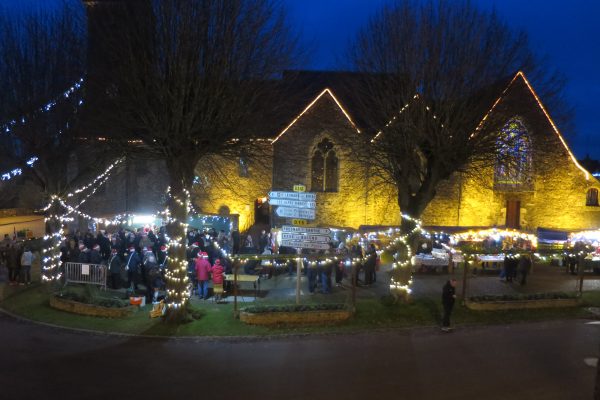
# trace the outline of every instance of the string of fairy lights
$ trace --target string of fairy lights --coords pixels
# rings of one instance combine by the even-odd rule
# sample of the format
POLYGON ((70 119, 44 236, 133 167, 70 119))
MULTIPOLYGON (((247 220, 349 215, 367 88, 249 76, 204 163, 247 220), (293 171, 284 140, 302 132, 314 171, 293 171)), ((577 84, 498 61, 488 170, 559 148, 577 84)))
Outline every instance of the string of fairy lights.
MULTIPOLYGON (((14 168, 9 171, 2 173, 0 173, 0 181, 6 181, 10 180, 15 177, 18 176, 22 175, 24 169, 20 168, 14 168)), ((38 157, 32 157, 27 160, 25 164, 30 168, 34 166, 35 162, 38 161, 38 157)))
MULTIPOLYGON (((81 89, 83 85, 84 79, 83 77, 79 79, 71 86, 58 96, 45 104, 34 110, 30 116, 24 116, 10 121, 0 126, 0 132, 7 133, 11 133, 14 128, 25 125, 30 120, 40 113, 46 113, 50 111, 63 99, 68 99, 81 89)), ((83 100, 79 99, 76 104, 79 106, 83 105, 83 100)))

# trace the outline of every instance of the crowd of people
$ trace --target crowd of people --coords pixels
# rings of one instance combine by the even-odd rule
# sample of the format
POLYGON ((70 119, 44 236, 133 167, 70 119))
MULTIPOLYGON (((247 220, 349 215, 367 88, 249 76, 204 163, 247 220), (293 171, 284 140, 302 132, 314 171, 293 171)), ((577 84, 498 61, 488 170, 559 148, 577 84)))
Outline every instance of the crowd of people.
MULTIPOLYGON (((143 228, 132 230, 123 228, 112 234, 101 231, 94 232, 88 231, 84 233, 79 231, 67 235, 65 240, 61 245, 61 262, 67 262, 106 265, 108 269, 108 285, 115 290, 124 286, 132 293, 140 291, 140 286, 144 287, 147 301, 155 301, 164 296, 165 284, 165 273, 169 261, 167 248, 168 240, 164 226, 157 229, 143 228)), ((196 266, 197 260, 204 260, 212 266, 213 262, 219 265, 228 264, 223 257, 231 242, 231 235, 226 235, 224 231, 189 229, 187 237, 188 246, 186 254, 188 262, 188 274, 193 286, 193 292, 199 292, 204 299, 208 297, 206 285, 199 280, 196 266)))
POLYGON ((6 266, 8 273, 8 281, 10 286, 19 285, 27 285, 31 284, 31 268, 35 257, 31 250, 31 248, 23 243, 10 238, 8 234, 4 234, 4 238, 0 243, 0 265, 6 266))

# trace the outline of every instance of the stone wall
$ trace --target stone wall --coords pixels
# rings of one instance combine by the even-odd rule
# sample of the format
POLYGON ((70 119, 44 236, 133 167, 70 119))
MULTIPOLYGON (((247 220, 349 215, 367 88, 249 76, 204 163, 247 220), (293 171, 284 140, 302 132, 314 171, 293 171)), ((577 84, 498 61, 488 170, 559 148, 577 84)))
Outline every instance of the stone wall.
POLYGON ((506 224, 506 201, 511 200, 520 200, 520 228, 533 231, 539 227, 565 229, 597 228, 600 223, 600 206, 586 206, 586 194, 589 188, 596 188, 600 190, 600 183, 593 176, 586 180, 585 173, 574 162, 523 79, 518 78, 507 92, 505 98, 498 106, 499 112, 520 117, 526 126, 532 141, 532 162, 533 166, 532 185, 525 190, 517 191, 493 190, 494 166, 480 169, 476 173, 456 174, 439 185, 436 197, 428 206, 422 216, 425 225, 436 226, 501 226, 506 224))
POLYGON ((166 171, 164 161, 158 160, 128 160, 124 163, 120 164, 105 184, 99 187, 96 193, 87 200, 82 207, 82 211, 95 216, 109 216, 123 213, 127 211, 139 214, 152 214, 164 209, 166 190, 168 186, 168 175, 166 171))
MULTIPOLYGON (((334 192, 317 192, 317 218, 315 223, 319 225, 356 228, 366 224, 386 224, 397 223, 399 214, 393 193, 388 187, 376 187, 366 168, 356 161, 348 145, 349 141, 363 140, 352 124, 347 118, 330 95, 325 94, 289 129, 274 143, 273 190, 291 190, 294 184, 302 184, 311 190, 311 159, 315 146, 326 137, 332 142, 338 158, 338 190, 334 192)), ((281 218, 274 218, 273 225, 280 225, 286 221, 281 218)))
POLYGON ((240 158, 230 158, 215 156, 201 161, 196 169, 196 174, 199 178, 199 183, 194 185, 193 192, 195 204, 199 212, 224 215, 235 214, 239 216, 238 229, 245 232, 254 222, 254 203, 259 198, 266 198, 270 190, 272 178, 272 148, 270 142, 262 142, 256 152, 261 156, 248 159, 248 170, 247 177, 240 173, 240 158))

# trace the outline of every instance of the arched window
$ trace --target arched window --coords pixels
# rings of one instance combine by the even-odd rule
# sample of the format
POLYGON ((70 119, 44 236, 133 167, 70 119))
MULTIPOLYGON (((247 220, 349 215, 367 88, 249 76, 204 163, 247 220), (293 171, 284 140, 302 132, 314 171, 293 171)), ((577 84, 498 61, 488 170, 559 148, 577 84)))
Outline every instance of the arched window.
POLYGON ((334 192, 338 190, 338 166, 339 162, 332 142, 329 139, 325 138, 314 149, 311 161, 311 191, 318 192, 328 191, 329 192, 334 192))
POLYGON ((324 158, 322 153, 318 150, 316 150, 313 155, 311 162, 311 191, 323 191, 324 173, 324 158))
POLYGON ((586 199, 586 206, 599 206, 598 199, 598 189, 594 188, 590 188, 587 192, 586 199))
POLYGON ((519 118, 513 118, 503 127, 499 135, 497 143, 498 149, 494 180, 495 188, 514 189, 522 189, 531 183, 531 161, 530 138, 524 125, 519 118))

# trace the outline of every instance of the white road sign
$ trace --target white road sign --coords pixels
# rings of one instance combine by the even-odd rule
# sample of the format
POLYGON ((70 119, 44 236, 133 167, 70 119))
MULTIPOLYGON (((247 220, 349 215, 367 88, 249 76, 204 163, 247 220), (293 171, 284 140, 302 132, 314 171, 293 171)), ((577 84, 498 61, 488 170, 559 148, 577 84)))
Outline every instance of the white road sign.
POLYGON ((282 231, 284 232, 295 233, 301 233, 317 235, 329 235, 330 233, 330 229, 328 228, 305 227, 292 226, 288 225, 283 225, 282 227, 282 231))
POLYGON ((307 208, 312 209, 316 208, 316 203, 313 201, 291 200, 287 199, 272 198, 269 203, 272 205, 292 207, 301 208, 307 208))
POLYGON ((269 192, 269 197, 271 200, 271 205, 273 199, 286 199, 290 200, 311 201, 316 201, 316 193, 298 192, 274 191, 269 192))
POLYGON ((275 212, 277 216, 287 218, 297 218, 310 220, 314 220, 316 217, 316 213, 315 209, 302 208, 282 207, 280 206, 276 208, 275 212))
POLYGON ((314 235, 306 234, 284 233, 282 233, 282 240, 301 241, 309 242, 313 242, 328 243, 330 240, 329 236, 314 235))
POLYGON ((282 240, 280 246, 283 246, 296 248, 313 249, 317 249, 326 250, 330 248, 329 244, 327 243, 309 242, 300 241, 286 240, 282 240))

